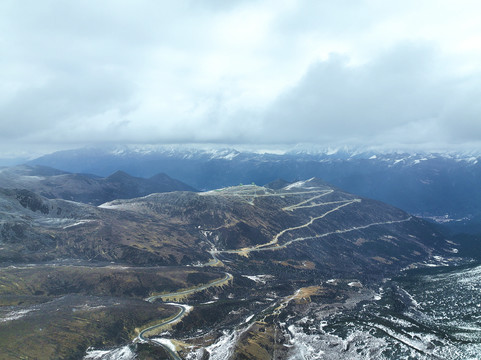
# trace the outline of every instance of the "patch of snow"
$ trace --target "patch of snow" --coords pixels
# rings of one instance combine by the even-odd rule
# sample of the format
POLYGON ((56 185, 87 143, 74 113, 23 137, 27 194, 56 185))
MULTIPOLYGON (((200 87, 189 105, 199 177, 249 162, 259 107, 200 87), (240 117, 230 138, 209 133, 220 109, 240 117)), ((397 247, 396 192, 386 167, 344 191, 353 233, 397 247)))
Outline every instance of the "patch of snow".
POLYGON ((324 359, 324 351, 320 349, 316 348, 315 343, 321 340, 319 336, 315 335, 311 336, 305 334, 298 328, 291 324, 288 328, 289 333, 293 336, 290 343, 292 349, 289 353, 293 352, 293 356, 288 358, 290 360, 305 359, 319 360, 324 359))
POLYGON ((0 322, 6 322, 16 320, 21 318, 25 316, 26 314, 36 310, 38 309, 23 309, 25 310, 12 311, 6 314, 4 318, 0 319, 0 322))
POLYGON ((209 360, 222 360, 229 359, 233 353, 234 349, 238 336, 237 331, 227 332, 229 331, 224 331, 223 335, 213 344, 205 348, 210 355, 209 360))
POLYGON ((418 303, 410 293, 405 290, 400 288, 399 291, 404 295, 410 300, 412 306, 416 308, 421 308, 420 304, 418 303))
POLYGON ((120 348, 115 349, 111 350, 98 350, 88 349, 84 360, 131 360, 135 359, 135 355, 130 348, 131 347, 127 345, 120 348))
POLYGON ((126 155, 127 154, 127 150, 126 149, 116 148, 118 149, 114 149, 111 151, 110 152, 111 155, 118 156, 126 155))
POLYGON ((115 209, 119 207, 120 206, 119 204, 115 204, 107 202, 108 203, 105 203, 97 206, 100 208, 109 209, 115 209))
POLYGON ((267 280, 271 279, 274 277, 271 275, 259 275, 251 276, 247 275, 243 275, 241 276, 249 279, 257 283, 259 283, 266 284, 267 280))
POLYGON ((289 360, 314 360, 335 359, 350 360, 354 359, 358 360, 365 359, 384 359, 381 354, 389 346, 384 339, 379 339, 374 337, 368 333, 360 331, 356 331, 352 332, 344 339, 336 335, 323 332, 322 334, 308 334, 303 332, 302 328, 292 325, 287 329, 289 330, 288 337, 290 337, 287 358, 289 360))
POLYGON ((373 156, 369 157, 369 159, 375 159, 378 157, 375 155, 371 155, 373 156))
POLYGON ((77 226, 90 222, 92 220, 81 220, 79 221, 78 221, 72 224, 64 226, 63 229, 65 229, 77 226))
POLYGON ((361 282, 357 281, 352 282, 348 283, 348 286, 353 287, 362 287, 362 286, 361 282))
POLYGON ((254 316, 254 315, 255 314, 251 315, 250 316, 246 318, 245 323, 251 322, 250 321, 250 319, 251 321, 254 316))
POLYGON ((184 358, 187 360, 201 360, 205 358, 205 350, 201 348, 202 349, 197 349, 188 353, 186 357, 184 358))
POLYGON ((168 305, 173 305, 182 307, 184 308, 186 313, 190 312, 194 307, 189 305, 176 303, 164 303, 168 305))
POLYGON ((21 180, 26 181, 41 181, 46 179, 47 178, 43 176, 29 175, 22 175, 24 176, 20 176, 21 180))
POLYGON ((328 324, 328 322, 324 320, 320 322, 319 326, 319 330, 322 332, 324 332, 324 329, 323 331, 324 327, 326 327, 328 324))
POLYGON ((253 150, 252 153, 260 155, 270 154, 275 155, 284 155, 288 152, 286 150, 276 149, 256 149, 258 150, 253 150))
POLYGON ((170 349, 172 352, 176 353, 177 351, 175 346, 170 339, 162 338, 154 338, 152 340, 170 349))
POLYGON ((340 149, 338 148, 330 148, 330 147, 325 151, 326 155, 333 155, 339 152, 340 149))
POLYGON ((283 188, 286 190, 292 190, 290 189, 302 187, 306 184, 306 181, 299 181, 288 185, 283 188))
POLYGON ((238 153, 233 152, 228 154, 222 157, 224 158, 222 159, 231 160, 238 156, 240 154, 238 153))
POLYGON ((309 320, 310 319, 306 316, 307 317, 304 317, 297 321, 298 323, 302 324, 306 324, 309 320))

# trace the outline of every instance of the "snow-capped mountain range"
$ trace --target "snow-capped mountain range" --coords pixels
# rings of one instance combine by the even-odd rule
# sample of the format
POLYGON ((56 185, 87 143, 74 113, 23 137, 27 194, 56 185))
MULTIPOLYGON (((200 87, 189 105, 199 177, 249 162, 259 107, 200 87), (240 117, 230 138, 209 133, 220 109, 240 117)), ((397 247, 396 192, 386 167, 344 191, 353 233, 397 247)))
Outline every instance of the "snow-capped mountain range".
POLYGON ((58 152, 35 159, 30 164, 49 166, 66 171, 106 176, 118 170, 124 171, 134 176, 147 177, 162 172, 200 190, 206 190, 245 183, 262 185, 278 179, 291 180, 319 177, 333 185, 356 194, 387 202, 413 214, 449 224, 454 228, 476 232, 481 221, 481 189, 479 185, 481 178, 481 156, 475 152, 422 153, 376 152, 372 150, 340 149, 314 149, 293 148, 286 150, 272 148, 265 150, 240 150, 219 147, 159 146, 118 146, 101 148, 88 148, 58 152))

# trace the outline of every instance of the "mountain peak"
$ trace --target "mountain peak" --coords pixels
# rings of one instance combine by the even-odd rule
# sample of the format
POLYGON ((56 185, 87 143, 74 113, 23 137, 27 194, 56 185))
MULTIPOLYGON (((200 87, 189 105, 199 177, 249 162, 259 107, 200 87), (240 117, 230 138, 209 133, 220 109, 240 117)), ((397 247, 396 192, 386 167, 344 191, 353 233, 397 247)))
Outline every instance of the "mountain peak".
POLYGON ((290 184, 292 183, 283 179, 279 178, 265 185, 265 187, 275 190, 277 190, 281 189, 290 184))
POLYGON ((286 190, 290 190, 296 188, 303 188, 307 189, 312 188, 327 187, 331 187, 329 184, 319 178, 313 177, 307 180, 301 180, 290 183, 282 188, 286 190))
POLYGON ((118 181, 129 180, 134 179, 134 177, 127 173, 121 170, 118 170, 106 178, 108 180, 118 181))

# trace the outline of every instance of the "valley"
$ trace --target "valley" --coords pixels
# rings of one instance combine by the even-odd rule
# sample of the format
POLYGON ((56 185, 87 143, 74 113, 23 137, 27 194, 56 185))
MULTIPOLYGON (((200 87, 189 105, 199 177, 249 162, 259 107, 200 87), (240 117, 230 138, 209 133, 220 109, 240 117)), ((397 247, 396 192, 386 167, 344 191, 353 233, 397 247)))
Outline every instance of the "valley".
MULTIPOLYGON (((316 178, 291 183, 258 185, 241 185, 202 192, 180 192, 156 193, 137 198, 117 199, 96 206, 59 199, 49 199, 27 190, 7 189, 0 192, 1 217, 0 320, 1 345, 7 360, 19 356, 28 359, 202 359, 296 359, 302 352, 315 359, 308 350, 318 340, 336 350, 332 358, 353 358, 349 349, 358 349, 360 356, 367 351, 379 351, 379 356, 387 356, 386 348, 358 348, 346 345, 358 330, 338 331, 331 321, 383 299, 379 288, 387 285, 386 279, 400 274, 408 268, 454 265, 466 261, 456 255, 461 245, 448 237, 434 225, 388 205, 342 191, 316 178), (326 327, 334 326, 329 334, 324 331, 326 327)), ((389 330, 368 335, 382 342, 389 330)), ((397 344, 404 349, 406 341, 398 337, 397 344)))

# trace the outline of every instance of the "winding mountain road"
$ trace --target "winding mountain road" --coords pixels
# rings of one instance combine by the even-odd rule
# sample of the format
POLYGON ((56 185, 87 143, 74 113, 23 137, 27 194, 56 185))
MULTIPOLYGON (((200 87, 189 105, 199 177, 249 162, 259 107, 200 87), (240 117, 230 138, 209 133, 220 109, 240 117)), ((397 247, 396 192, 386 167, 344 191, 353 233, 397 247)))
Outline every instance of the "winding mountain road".
MULTIPOLYGON (((412 219, 410 216, 404 219, 381 222, 375 222, 364 225, 344 229, 340 229, 308 237, 298 237, 281 244, 279 242, 279 238, 288 232, 306 228, 313 224, 315 221, 323 218, 332 213, 336 212, 342 208, 353 204, 362 202, 362 199, 356 198, 346 200, 342 200, 322 202, 312 202, 318 199, 334 192, 331 188, 330 190, 315 190, 257 194, 258 189, 254 194, 247 192, 250 190, 244 190, 241 192, 227 194, 229 196, 236 196, 257 198, 258 197, 271 197, 276 196, 283 197, 291 195, 312 194, 312 196, 295 204, 284 207, 282 210, 291 212, 298 209, 318 207, 322 206, 340 204, 316 217, 312 217, 308 222, 297 226, 284 229, 276 234, 270 242, 240 249, 230 250, 217 250, 215 249, 210 251, 211 255, 216 259, 215 255, 220 254, 236 254, 246 256, 251 252, 268 251, 273 251, 283 249, 296 242, 310 240, 324 237, 335 234, 340 234, 358 230, 366 229, 370 227, 384 225, 394 224, 408 221, 412 219)), ((266 192, 269 189, 263 188, 266 192)), ((226 193, 221 195, 226 197, 226 193)), ((253 203, 253 200, 248 203, 253 203)))
POLYGON ((186 311, 186 307, 182 305, 178 304, 170 304, 179 307, 179 311, 172 319, 165 320, 158 324, 149 327, 143 330, 139 333, 138 338, 142 341, 152 343, 152 344, 161 346, 170 356, 174 360, 181 360, 177 353, 167 346, 159 342, 153 340, 144 336, 148 332, 170 324, 172 324, 178 321, 185 315, 186 311))
POLYGON ((175 298, 180 296, 184 296, 192 294, 196 292, 202 291, 208 288, 218 285, 222 283, 226 283, 233 279, 232 275, 228 273, 225 273, 225 277, 200 286, 185 290, 171 293, 157 295, 144 299, 149 302, 153 302, 159 299, 163 300, 171 298, 175 298))
MULTIPOLYGON (((166 326, 174 324, 181 321, 184 316, 192 309, 192 307, 184 304, 174 303, 168 303, 168 305, 176 306, 179 310, 177 314, 170 318, 163 320, 159 323, 149 327, 141 331, 138 336, 139 340, 160 346, 166 351, 173 360, 181 360, 177 353, 168 346, 158 341, 146 337, 148 332, 159 329, 166 326)), ((162 300, 170 298, 174 298, 179 296, 183 297, 209 288, 215 286, 221 285, 230 281, 233 280, 233 276, 229 273, 225 273, 225 277, 213 281, 190 289, 160 295, 150 296, 144 300, 152 303, 160 299, 162 300)))

